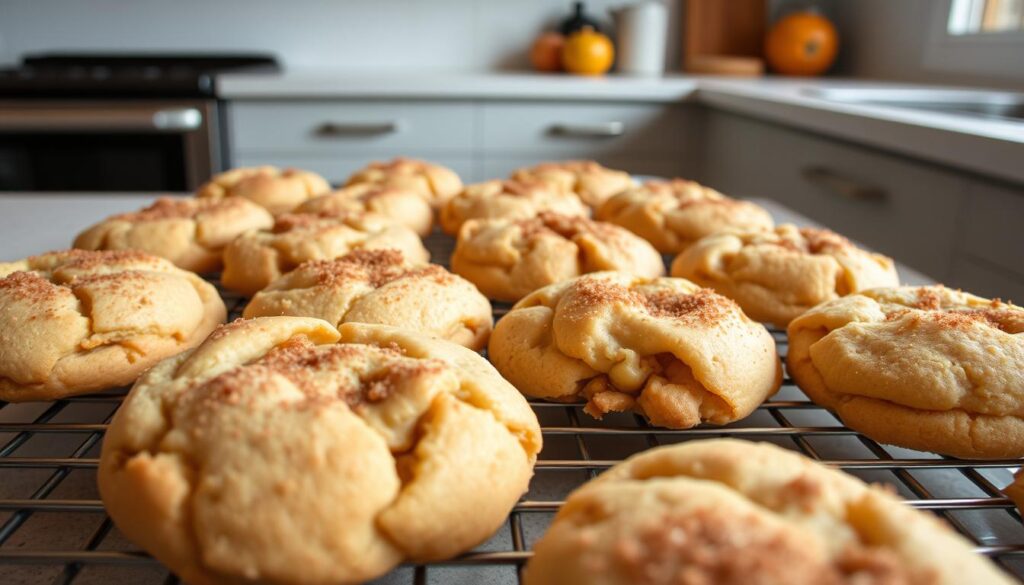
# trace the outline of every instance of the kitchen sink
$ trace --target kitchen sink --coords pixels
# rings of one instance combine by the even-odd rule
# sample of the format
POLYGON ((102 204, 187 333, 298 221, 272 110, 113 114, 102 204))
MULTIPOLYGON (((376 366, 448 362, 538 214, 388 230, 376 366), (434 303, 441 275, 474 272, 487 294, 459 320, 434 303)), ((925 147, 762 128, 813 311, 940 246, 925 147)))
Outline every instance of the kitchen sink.
POLYGON ((1016 122, 1024 122, 1024 93, 969 90, 897 89, 869 88, 808 88, 803 91, 806 96, 842 103, 902 108, 990 118, 1016 122))

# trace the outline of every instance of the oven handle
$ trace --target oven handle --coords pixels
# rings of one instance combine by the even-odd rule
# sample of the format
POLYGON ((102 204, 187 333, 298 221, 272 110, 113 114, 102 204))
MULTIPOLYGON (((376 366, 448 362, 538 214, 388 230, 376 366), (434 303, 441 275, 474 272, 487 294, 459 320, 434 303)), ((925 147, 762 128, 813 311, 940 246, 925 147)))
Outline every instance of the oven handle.
POLYGON ((93 132, 115 132, 180 133, 196 131, 203 126, 203 113, 195 108, 136 108, 114 109, 74 108, 17 108, 5 107, 0 109, 0 132, 37 132, 60 133, 93 132))

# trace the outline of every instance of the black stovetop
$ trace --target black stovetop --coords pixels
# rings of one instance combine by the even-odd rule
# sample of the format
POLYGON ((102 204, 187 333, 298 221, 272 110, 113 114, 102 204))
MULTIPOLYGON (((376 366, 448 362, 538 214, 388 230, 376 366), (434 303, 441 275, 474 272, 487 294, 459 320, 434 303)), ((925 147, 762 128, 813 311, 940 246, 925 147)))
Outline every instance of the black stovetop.
POLYGON ((119 98, 210 97, 215 95, 214 75, 229 71, 275 72, 280 68, 274 56, 262 54, 170 54, 158 53, 133 55, 107 54, 48 53, 26 56, 19 67, 0 70, 0 97, 93 98, 119 98))

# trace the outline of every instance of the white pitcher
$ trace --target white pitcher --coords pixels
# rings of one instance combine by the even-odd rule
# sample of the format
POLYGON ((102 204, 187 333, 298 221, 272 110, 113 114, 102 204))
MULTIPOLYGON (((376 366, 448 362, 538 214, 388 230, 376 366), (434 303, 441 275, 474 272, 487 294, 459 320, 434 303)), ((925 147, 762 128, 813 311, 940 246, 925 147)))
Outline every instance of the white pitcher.
POLYGON ((610 10, 615 22, 617 41, 617 71, 627 75, 660 76, 664 73, 665 64, 668 15, 666 6, 660 1, 642 1, 637 3, 619 7, 610 10))

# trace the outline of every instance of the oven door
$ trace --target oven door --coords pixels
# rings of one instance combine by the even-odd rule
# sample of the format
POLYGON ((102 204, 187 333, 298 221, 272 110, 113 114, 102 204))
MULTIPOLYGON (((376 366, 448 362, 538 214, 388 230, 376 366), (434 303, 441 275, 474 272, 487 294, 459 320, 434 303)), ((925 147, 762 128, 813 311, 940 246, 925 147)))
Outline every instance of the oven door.
POLYGON ((220 150, 218 136, 217 105, 215 101, 35 101, 0 101, 0 191, 185 191, 194 189, 220 167, 220 150))

